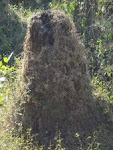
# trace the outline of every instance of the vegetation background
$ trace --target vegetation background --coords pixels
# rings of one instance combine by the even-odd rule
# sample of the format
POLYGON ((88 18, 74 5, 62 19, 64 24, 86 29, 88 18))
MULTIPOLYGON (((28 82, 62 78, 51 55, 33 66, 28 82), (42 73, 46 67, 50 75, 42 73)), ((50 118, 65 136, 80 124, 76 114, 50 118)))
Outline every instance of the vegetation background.
MULTIPOLYGON (((94 94, 98 100, 97 106, 99 105, 106 116, 104 125, 100 127, 100 132, 95 132, 92 136, 86 137, 86 143, 83 143, 80 137, 79 133, 75 133, 75 137, 78 141, 77 149, 97 150, 98 149, 113 150, 113 137, 112 133, 113 129, 112 125, 113 117, 113 53, 113 0, 49 0, 1 0, 0 2, 0 60, 0 117, 0 129, 1 127, 0 136, 0 150, 19 150, 23 149, 27 150, 44 149, 44 145, 38 148, 37 149, 38 145, 34 146, 31 141, 34 139, 30 133, 30 130, 28 130, 28 137, 26 141, 23 137, 23 135, 19 136, 19 135, 14 136, 15 133, 10 129, 11 123, 13 128, 12 117, 12 112, 14 108, 14 104, 21 95, 21 89, 18 91, 15 90, 18 85, 18 80, 20 72, 21 61, 23 48, 23 43, 26 31, 27 26, 28 18, 37 12, 50 8, 61 10, 65 12, 69 16, 70 20, 73 20, 75 24, 82 41, 86 47, 87 53, 87 58, 89 62, 89 71, 91 76, 93 89, 94 94), (106 123, 110 125, 108 127, 106 123)), ((56 142, 56 149, 60 150, 67 149, 62 147, 62 140, 59 133, 58 138, 56 142)), ((47 148, 51 150, 51 145, 47 148)))

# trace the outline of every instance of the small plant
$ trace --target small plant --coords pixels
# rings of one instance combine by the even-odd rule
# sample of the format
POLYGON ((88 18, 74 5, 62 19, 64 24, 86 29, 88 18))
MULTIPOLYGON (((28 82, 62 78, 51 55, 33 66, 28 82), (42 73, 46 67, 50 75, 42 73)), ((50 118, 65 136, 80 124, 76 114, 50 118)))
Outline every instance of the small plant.
POLYGON ((89 136, 86 138, 86 142, 84 145, 82 141, 79 133, 76 133, 75 136, 78 140, 79 142, 78 150, 100 150, 100 143, 97 142, 97 132, 95 132, 94 131, 93 136, 89 136))
POLYGON ((56 146, 55 150, 65 150, 67 149, 62 147, 62 143, 63 139, 61 137, 61 133, 59 132, 57 141, 56 142, 56 146))

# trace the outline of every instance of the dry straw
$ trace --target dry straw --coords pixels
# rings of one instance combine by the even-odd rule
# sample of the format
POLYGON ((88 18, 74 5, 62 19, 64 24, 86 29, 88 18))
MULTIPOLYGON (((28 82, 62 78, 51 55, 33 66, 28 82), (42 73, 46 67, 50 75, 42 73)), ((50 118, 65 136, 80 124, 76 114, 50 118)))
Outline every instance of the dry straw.
POLYGON ((88 74, 86 61, 85 54, 85 49, 80 40, 78 36, 74 25, 68 18, 68 17, 59 11, 52 11, 48 10, 44 12, 39 13, 31 18, 28 26, 26 38, 24 46, 23 78, 23 83, 26 88, 28 95, 23 98, 25 103, 22 107, 23 111, 23 117, 22 122, 24 131, 28 128, 32 128, 32 133, 39 133, 39 141, 43 142, 47 144, 49 140, 54 141, 54 138, 58 129, 61 133, 61 135, 64 139, 65 143, 70 144, 74 143, 74 139, 73 137, 76 132, 81 132, 79 133, 83 135, 88 133, 95 128, 96 120, 95 116, 96 112, 94 104, 91 90, 89 74, 88 74))

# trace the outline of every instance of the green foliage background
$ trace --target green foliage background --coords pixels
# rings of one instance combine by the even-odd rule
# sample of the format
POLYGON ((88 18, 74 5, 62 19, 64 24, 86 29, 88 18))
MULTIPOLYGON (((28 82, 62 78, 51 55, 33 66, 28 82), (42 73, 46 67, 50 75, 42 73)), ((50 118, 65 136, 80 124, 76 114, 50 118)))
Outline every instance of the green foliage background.
MULTIPOLYGON (((89 64, 89 71, 91 76, 94 94, 98 99, 99 103, 105 106, 104 111, 107 115, 109 113, 111 117, 110 119, 113 119, 113 112, 112 114, 113 109, 112 104, 113 106, 113 1, 111 0, 66 0, 46 0, 46 2, 43 0, 14 0, 16 1, 10 0, 0 0, 0 19, 1 17, 0 24, 0 112, 5 112, 3 116, 0 119, 0 127, 6 116, 7 119, 6 109, 11 111, 12 107, 9 107, 7 103, 13 99, 15 94, 12 95, 11 87, 14 86, 15 88, 15 83, 18 72, 18 66, 20 63, 19 59, 22 57, 21 53, 23 50, 23 43, 26 31, 27 24, 28 18, 38 11, 48 9, 48 8, 61 10, 65 12, 75 24, 79 35, 80 35, 81 39, 85 46, 87 51, 87 57, 89 64), (12 52, 14 53, 9 60, 9 57, 12 52)), ((32 141, 32 137, 28 138, 28 141, 24 141, 23 137, 20 139, 11 137, 7 126, 7 131, 3 132, 1 129, 0 144, 0 148, 4 150, 6 149, 10 150, 15 149, 20 149, 17 147, 22 147, 22 145, 26 146, 25 150, 26 149, 36 149, 30 145, 31 141, 32 141), (16 140, 16 148, 14 147, 15 142, 16 140), (9 140, 8 142, 6 137, 7 135, 9 140), (4 145, 9 142, 5 147, 4 145), (21 143, 20 145, 17 143, 21 143)), ((104 136, 107 140, 106 145, 103 149, 113 149, 113 145, 112 142, 111 137, 106 136, 106 132, 104 132, 104 136)), ((92 142, 95 137, 93 137, 91 142, 88 143, 87 148, 92 150, 95 149, 99 149, 99 145, 97 141, 92 142)), ((60 137, 57 142, 56 146, 58 150, 65 150, 61 146, 61 141, 60 137)), ((85 149, 81 143, 78 133, 76 136, 78 138, 80 145, 78 149, 85 149)), ((38 149, 44 149, 43 146, 38 149)))

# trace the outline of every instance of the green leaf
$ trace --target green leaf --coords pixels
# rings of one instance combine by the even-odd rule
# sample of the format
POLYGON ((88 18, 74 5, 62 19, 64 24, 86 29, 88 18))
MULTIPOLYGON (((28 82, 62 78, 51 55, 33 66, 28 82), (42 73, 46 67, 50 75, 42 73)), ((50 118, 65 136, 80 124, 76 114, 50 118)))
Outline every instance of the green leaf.
POLYGON ((6 75, 8 73, 5 71, 3 71, 3 75, 6 75))
POLYGON ((6 70, 6 66, 4 65, 2 65, 1 68, 2 70, 6 70))
POLYGON ((3 102, 3 98, 1 96, 0 98, 0 104, 4 103, 3 102))
POLYGON ((111 72, 107 72, 108 77, 111 77, 112 75, 112 73, 111 72))
POLYGON ((75 8, 73 3, 71 3, 70 6, 71 11, 74 11, 75 8))
POLYGON ((93 137, 89 136, 88 135, 87 139, 91 139, 93 137))
POLYGON ((5 63, 8 63, 8 58, 6 57, 4 57, 3 60, 5 63))
POLYGON ((110 100, 113 100, 113 95, 111 95, 110 98, 110 100))
POLYGON ((2 65, 2 61, 0 61, 0 68, 2 65))
POLYGON ((80 137, 80 135, 81 134, 77 133, 76 132, 75 137, 80 137))

